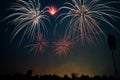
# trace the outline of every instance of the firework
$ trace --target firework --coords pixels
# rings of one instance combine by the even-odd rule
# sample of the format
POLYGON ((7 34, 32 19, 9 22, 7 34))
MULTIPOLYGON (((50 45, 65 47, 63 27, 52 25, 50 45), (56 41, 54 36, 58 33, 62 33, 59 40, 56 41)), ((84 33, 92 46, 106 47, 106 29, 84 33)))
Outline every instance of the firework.
POLYGON ((55 15, 57 12, 57 8, 54 6, 49 6, 49 10, 48 11, 51 15, 55 15))
POLYGON ((56 54, 60 56, 61 55, 67 55, 67 52, 68 54, 73 43, 72 42, 68 37, 64 37, 64 38, 59 40, 59 41, 54 43, 55 47, 56 54))
POLYGON ((42 9, 41 10, 41 5, 39 1, 40 0, 30 0, 26 1, 24 0, 20 0, 18 1, 11 6, 10 10, 15 11, 4 19, 4 20, 9 19, 13 19, 9 22, 12 23, 17 27, 14 28, 12 40, 13 39, 18 35, 18 33, 22 32, 23 34, 22 39, 21 37, 21 41, 25 36, 25 35, 29 36, 27 37, 33 40, 35 36, 42 33, 43 34, 44 34, 48 31, 47 30, 45 22, 47 22, 45 21, 50 22, 49 18, 46 14, 47 11, 48 13, 48 8, 47 6, 42 9))
POLYGON ((45 48, 47 47, 48 43, 49 42, 45 41, 45 38, 44 40, 43 35, 39 34, 36 38, 36 43, 34 44, 32 44, 25 47, 28 48, 30 47, 31 49, 31 51, 35 51, 35 53, 39 53, 39 52, 43 53, 45 48))
POLYGON ((67 21, 69 21, 69 24, 66 30, 66 31, 65 35, 66 34, 74 38, 80 39, 80 41, 84 42, 86 41, 91 42, 91 40, 95 39, 93 40, 97 40, 95 41, 102 40, 102 36, 104 36, 106 39, 106 34, 104 32, 101 27, 103 26, 99 24, 101 23, 99 22, 103 22, 106 23, 115 30, 120 33, 113 25, 110 20, 107 19, 115 20, 120 18, 119 17, 114 15, 115 13, 119 14, 120 13, 119 10, 116 9, 109 6, 110 4, 115 3, 120 3, 115 1, 106 3, 100 3, 100 0, 72 0, 71 4, 70 2, 66 2, 64 7, 63 5, 59 10, 66 9, 66 12, 65 13, 61 13, 58 17, 57 19, 60 18, 60 23, 61 23, 66 19, 71 19, 67 21))

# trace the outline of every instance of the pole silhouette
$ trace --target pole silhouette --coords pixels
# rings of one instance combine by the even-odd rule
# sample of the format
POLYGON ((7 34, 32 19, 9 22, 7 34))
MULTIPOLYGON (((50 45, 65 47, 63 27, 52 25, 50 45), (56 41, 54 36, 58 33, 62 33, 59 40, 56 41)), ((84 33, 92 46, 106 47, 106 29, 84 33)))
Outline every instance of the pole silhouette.
POLYGON ((117 68, 115 60, 114 51, 116 48, 115 36, 113 35, 109 35, 107 36, 108 38, 108 44, 110 49, 112 53, 113 62, 114 66, 114 72, 116 76, 118 75, 117 70, 117 68))

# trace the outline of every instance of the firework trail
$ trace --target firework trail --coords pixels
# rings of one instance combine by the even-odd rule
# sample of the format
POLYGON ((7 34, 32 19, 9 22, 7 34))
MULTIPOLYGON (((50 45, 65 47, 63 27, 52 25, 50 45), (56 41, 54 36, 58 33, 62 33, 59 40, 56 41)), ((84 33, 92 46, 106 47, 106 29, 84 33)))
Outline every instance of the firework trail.
POLYGON ((35 36, 42 33, 44 35, 48 32, 46 26, 45 22, 50 22, 49 18, 46 14, 47 11, 48 13, 48 7, 46 6, 45 8, 41 9, 41 5, 39 1, 40 0, 26 0, 28 1, 22 0, 20 0, 18 1, 11 6, 10 10, 15 11, 4 19, 4 20, 8 19, 12 19, 13 20, 8 22, 11 23, 15 25, 16 27, 14 28, 12 40, 13 39, 21 32, 23 32, 23 34, 21 40, 22 42, 22 40, 25 36, 26 34, 32 41, 35 37, 35 36))
POLYGON ((70 49, 73 44, 73 42, 67 37, 65 36, 57 42, 54 42, 56 54, 59 56, 63 55, 67 55, 69 53, 70 49))
POLYGON ((60 24, 66 19, 71 19, 67 21, 69 21, 69 24, 66 30, 65 36, 66 35, 71 36, 71 40, 72 38, 76 39, 76 38, 80 40, 81 42, 85 42, 85 41, 89 42, 93 42, 94 40, 99 41, 97 40, 102 40, 102 36, 104 36, 106 39, 106 34, 104 32, 101 27, 103 26, 99 24, 101 23, 99 22, 103 22, 106 23, 112 28, 118 32, 120 33, 118 29, 116 29, 110 21, 111 20, 115 20, 120 18, 119 17, 113 14, 115 14, 115 13, 119 14, 120 13, 119 10, 116 9, 109 6, 109 5, 114 3, 117 4, 115 3, 120 3, 120 2, 115 1, 106 3, 100 3, 100 0, 72 0, 71 4, 70 2, 66 2, 65 5, 58 9, 61 10, 65 9, 68 11, 63 13, 62 13, 56 18, 59 19, 60 19, 60 24), (108 20, 109 18, 110 20, 108 20))
POLYGON ((40 35, 36 36, 36 43, 34 44, 32 44, 25 47, 28 48, 30 47, 32 52, 33 51, 36 53, 43 53, 48 44, 47 40, 46 42, 45 40, 46 39, 44 39, 42 34, 38 34, 40 35))

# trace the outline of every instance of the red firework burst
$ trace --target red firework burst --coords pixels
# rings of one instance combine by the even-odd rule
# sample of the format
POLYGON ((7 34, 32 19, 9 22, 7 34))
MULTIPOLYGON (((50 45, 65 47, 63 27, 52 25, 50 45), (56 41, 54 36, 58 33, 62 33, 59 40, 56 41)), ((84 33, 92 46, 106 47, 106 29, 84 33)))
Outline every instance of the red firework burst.
POLYGON ((34 44, 32 44, 25 47, 31 47, 31 51, 35 51, 35 53, 43 52, 41 53, 43 53, 46 46, 47 48, 48 42, 46 41, 45 40, 41 34, 39 34, 36 38, 36 43, 34 44))
POLYGON ((49 10, 48 11, 51 15, 55 15, 57 12, 57 8, 54 6, 49 6, 49 10))
POLYGON ((65 37, 64 38, 59 40, 59 41, 54 43, 55 47, 56 54, 60 56, 61 55, 67 55, 68 51, 69 52, 72 45, 73 44, 71 40, 68 39, 70 38, 65 37))

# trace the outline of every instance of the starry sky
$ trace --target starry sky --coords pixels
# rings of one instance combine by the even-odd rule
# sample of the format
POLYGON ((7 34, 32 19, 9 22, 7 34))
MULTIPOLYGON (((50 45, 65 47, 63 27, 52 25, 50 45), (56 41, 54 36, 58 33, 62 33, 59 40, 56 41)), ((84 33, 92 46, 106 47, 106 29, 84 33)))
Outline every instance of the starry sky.
MULTIPOLYGON (((54 48, 51 44, 47 49, 46 48, 44 53, 38 53, 30 52, 29 49, 24 47, 27 43, 28 45, 28 40, 26 39, 24 39, 20 47, 18 47, 18 42, 20 38, 20 36, 17 36, 11 43, 11 34, 13 30, 14 25, 8 24, 6 23, 8 22, 3 22, 1 23, 0 24, 0 74, 9 74, 7 73, 13 74, 17 72, 24 73, 29 69, 31 69, 33 70, 33 74, 37 74, 41 75, 48 74, 56 74, 62 76, 65 74, 71 75, 71 73, 78 73, 79 75, 83 75, 82 74, 91 76, 98 75, 112 75, 114 74, 112 57, 111 52, 109 49, 107 40, 104 37, 103 40, 100 42, 98 42, 94 45, 90 45, 86 43, 85 42, 83 47, 80 42, 74 45, 67 56, 57 56, 55 53, 54 48)), ((115 57, 117 65, 118 73, 120 77, 120 34, 113 30, 114 29, 109 28, 109 26, 103 23, 101 23, 104 27, 103 26, 104 31, 106 34, 110 33, 115 35, 116 40, 116 44, 115 57)), ((63 35, 65 23, 64 23, 62 27, 59 27, 56 34, 54 36, 53 34, 55 27, 55 20, 56 16, 61 12, 56 12, 58 13, 54 16, 50 16, 52 15, 48 14, 50 17, 51 23, 50 27, 49 25, 47 26, 51 31, 48 36, 47 39, 50 41, 55 41, 61 37, 63 35)), ((0 0, 0 20, 6 17, 10 12, 7 12, 7 9, 11 3, 15 2, 17 0, 0 0)), ((41 5, 46 6, 53 5, 57 7, 58 8, 62 6, 66 1, 70 2, 72 0, 41 0, 41 5)), ((118 22, 113 21, 112 23, 119 31, 120 29, 120 20, 116 21, 118 22)), ((113 6, 119 9, 120 9, 120 7, 116 5, 111 5, 113 6)), ((107 0, 105 1, 109 1, 111 0, 107 0)))

